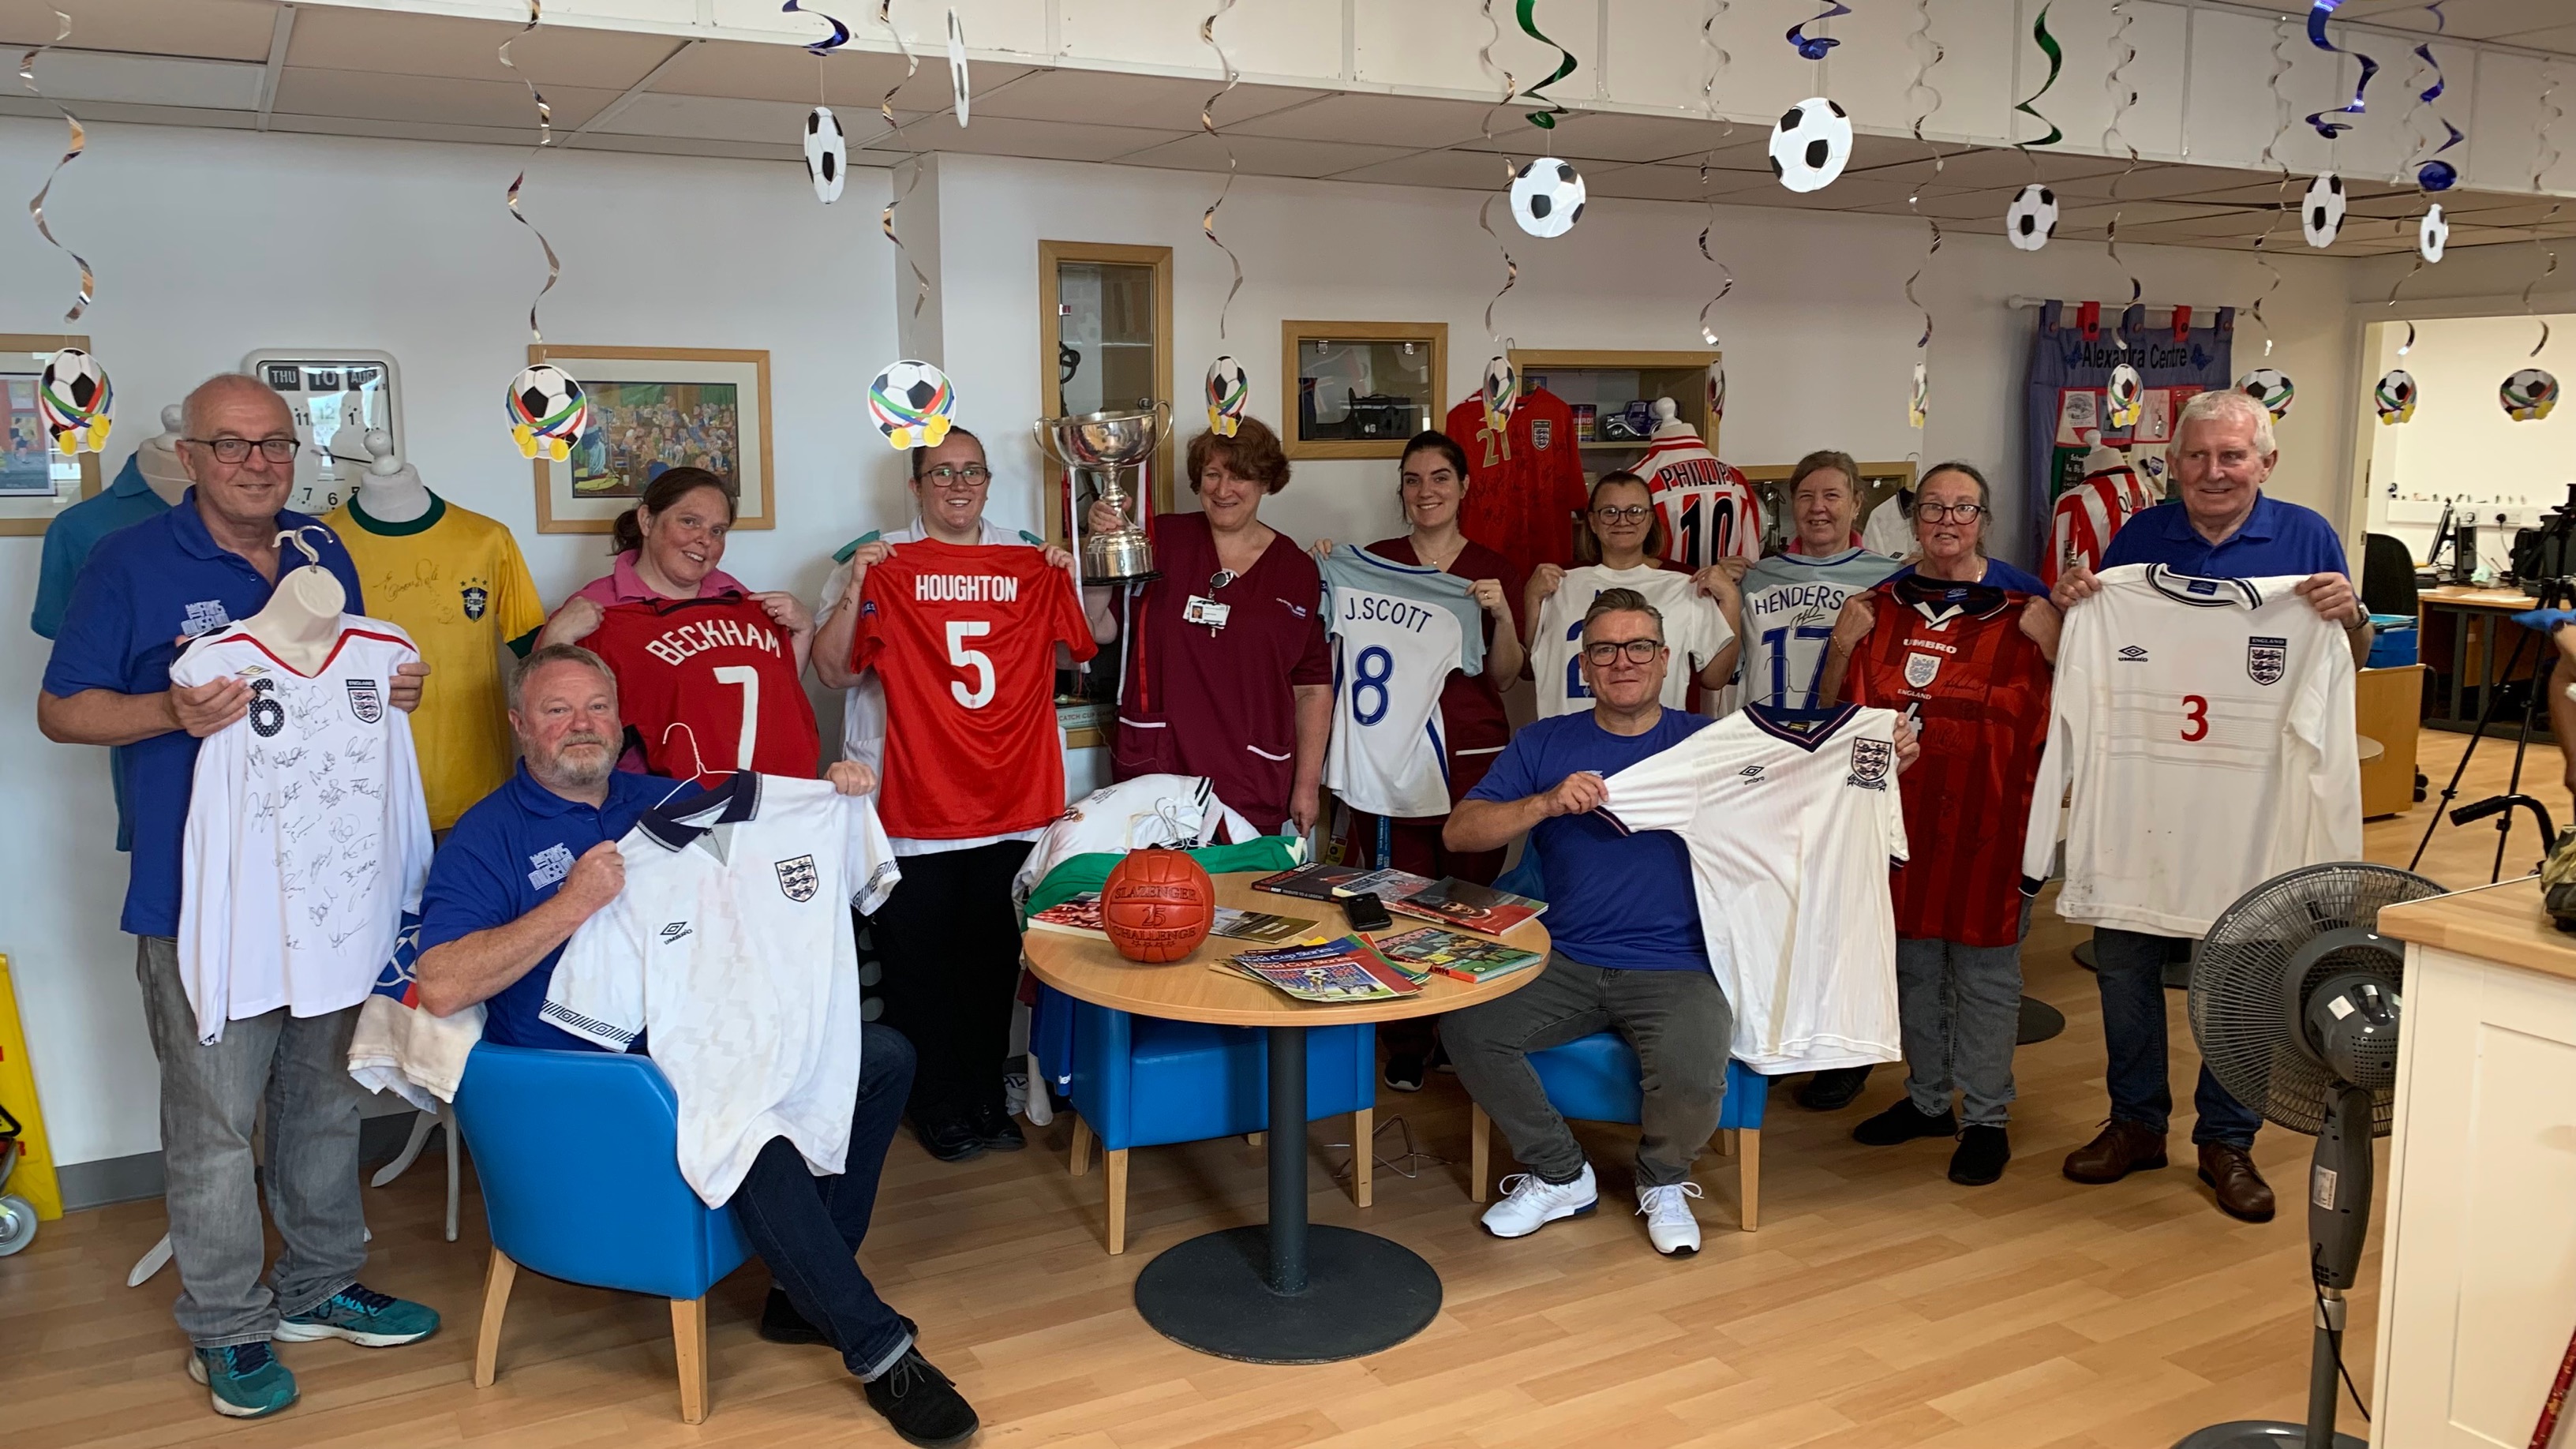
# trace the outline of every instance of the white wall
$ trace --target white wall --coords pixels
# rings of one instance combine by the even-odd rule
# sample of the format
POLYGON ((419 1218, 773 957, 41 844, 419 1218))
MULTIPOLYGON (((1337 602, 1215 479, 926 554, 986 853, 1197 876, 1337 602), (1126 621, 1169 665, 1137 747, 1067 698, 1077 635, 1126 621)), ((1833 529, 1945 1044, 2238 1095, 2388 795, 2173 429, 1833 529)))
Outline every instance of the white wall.
MULTIPOLYGON (((2409 423, 2373 427, 2368 496, 2370 526, 2405 538, 2421 558, 2429 549, 2444 499, 2473 505, 2481 523, 2490 523, 2499 511, 2526 525, 2537 512, 2565 501, 2565 485, 2576 480, 2576 411, 2563 404, 2546 419, 2514 422, 2497 402, 2497 385, 2520 368, 2539 366, 2576 371, 2554 345, 2536 363, 2529 355, 2540 328, 2527 316, 2495 316, 2417 321, 2416 340, 2404 359, 2395 355, 2407 331, 2402 322, 2379 328, 2379 370, 2361 381, 2369 389, 2386 369, 2403 366, 2418 383, 2420 402, 2409 423)), ((2576 313, 2550 316, 2553 344, 2563 337, 2576 343, 2576 313)))

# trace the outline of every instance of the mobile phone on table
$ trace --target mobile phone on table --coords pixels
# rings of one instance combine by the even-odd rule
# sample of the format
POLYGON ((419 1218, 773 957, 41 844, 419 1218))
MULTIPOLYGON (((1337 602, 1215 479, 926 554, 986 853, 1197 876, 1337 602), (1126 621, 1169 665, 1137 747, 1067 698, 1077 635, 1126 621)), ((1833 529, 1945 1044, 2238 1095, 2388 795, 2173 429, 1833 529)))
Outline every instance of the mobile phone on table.
POLYGON ((1393 918, 1376 894, 1365 892, 1341 896, 1340 902, 1353 929, 1362 932, 1389 929, 1393 924, 1393 918))

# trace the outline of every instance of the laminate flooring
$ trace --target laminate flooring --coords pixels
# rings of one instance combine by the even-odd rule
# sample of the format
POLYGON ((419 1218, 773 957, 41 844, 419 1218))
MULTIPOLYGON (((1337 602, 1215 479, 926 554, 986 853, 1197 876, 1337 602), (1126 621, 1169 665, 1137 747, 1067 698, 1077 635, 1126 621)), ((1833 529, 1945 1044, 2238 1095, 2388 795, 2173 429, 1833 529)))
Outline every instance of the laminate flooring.
MULTIPOLYGON (((890 1301, 924 1324, 924 1348, 982 1413, 984 1446, 1424 1446, 1832 1446, 1836 1449, 2161 1449, 2202 1423, 2303 1414, 2311 1311, 2300 1195, 2310 1140, 2267 1128, 2255 1155, 2284 1202, 2274 1223, 2247 1225, 2218 1214, 2190 1164, 2188 1099, 2196 1067, 2181 992, 2169 994, 2177 1107, 2170 1167, 2099 1188, 2066 1181, 2057 1165, 2105 1116, 2099 1012, 2092 979, 2068 954, 2083 932, 2056 921, 2044 899, 2026 953, 2027 991, 2067 1013, 2067 1032, 2019 1052, 2013 1164, 1997 1186, 1964 1190, 1945 1181, 1946 1141, 1864 1149, 1848 1129, 1900 1093, 1900 1070, 1881 1067, 1854 1108, 1809 1114, 1775 1091, 1762 1144, 1761 1230, 1738 1232, 1733 1161, 1703 1157, 1705 1251, 1675 1262, 1650 1251, 1629 1190, 1633 1129, 1579 1124, 1603 1178, 1602 1211, 1512 1243, 1486 1237, 1464 1192, 1467 1102, 1454 1077, 1435 1074, 1419 1095, 1381 1094, 1375 1207, 1356 1211, 1335 1176, 1351 1159, 1347 1118, 1311 1129, 1315 1221, 1366 1227, 1414 1247, 1439 1268, 1447 1297, 1435 1324, 1415 1340, 1362 1362, 1270 1368, 1208 1358, 1161 1339, 1133 1312, 1133 1276, 1156 1253, 1197 1232, 1262 1219, 1261 1151, 1236 1138, 1134 1153, 1129 1252, 1103 1252, 1102 1174, 1066 1175, 1067 1117, 1031 1134, 1031 1150, 948 1167, 898 1138, 863 1261, 890 1301)), ((767 1274, 750 1264, 710 1295, 710 1417, 694 1428, 678 1421, 668 1312, 662 1302, 520 1275, 493 1389, 469 1382, 487 1242, 469 1166, 460 1242, 441 1240, 442 1155, 434 1148, 402 1180, 365 1195, 374 1236, 368 1283, 439 1307, 446 1327, 423 1345, 375 1352, 336 1342, 279 1345, 304 1388, 298 1408, 258 1424, 219 1420, 183 1373, 185 1342, 170 1320, 172 1273, 129 1291, 123 1273, 163 1227, 157 1200, 83 1212, 46 1225, 30 1250, 0 1262, 0 1442, 17 1449, 186 1445, 528 1448, 897 1444, 828 1350, 768 1345, 753 1333, 767 1274)), ((2453 887, 2484 881, 2495 837, 2484 824, 2438 831, 2426 872, 2453 887)), ((2369 1394, 2378 1239, 2352 1306, 2347 1363, 2369 1394)), ((2367 827, 2371 858, 2404 864, 2431 806, 2367 827)), ((2511 744, 2482 745, 2462 799, 2502 788, 2511 744)), ((2427 733, 2420 757, 2438 792, 2463 737, 2427 733)), ((2539 752, 2535 795, 2563 807, 2555 754, 2539 752)), ((2517 874, 2540 852, 2527 824, 2511 850, 2517 874)))

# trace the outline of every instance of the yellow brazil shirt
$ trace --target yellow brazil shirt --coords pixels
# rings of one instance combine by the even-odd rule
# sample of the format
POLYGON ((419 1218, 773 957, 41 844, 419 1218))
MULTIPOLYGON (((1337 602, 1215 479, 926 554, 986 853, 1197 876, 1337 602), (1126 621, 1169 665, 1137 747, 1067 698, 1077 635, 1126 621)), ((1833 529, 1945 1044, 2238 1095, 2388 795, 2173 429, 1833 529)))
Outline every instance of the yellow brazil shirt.
POLYGON ((443 832, 472 804, 508 779, 516 755, 507 722, 502 650, 541 627, 547 615, 510 531, 496 520, 454 506, 433 494, 428 513, 404 523, 388 523, 368 517, 354 498, 326 517, 355 562, 370 615, 398 624, 416 640, 432 674, 412 723, 432 827, 443 832))

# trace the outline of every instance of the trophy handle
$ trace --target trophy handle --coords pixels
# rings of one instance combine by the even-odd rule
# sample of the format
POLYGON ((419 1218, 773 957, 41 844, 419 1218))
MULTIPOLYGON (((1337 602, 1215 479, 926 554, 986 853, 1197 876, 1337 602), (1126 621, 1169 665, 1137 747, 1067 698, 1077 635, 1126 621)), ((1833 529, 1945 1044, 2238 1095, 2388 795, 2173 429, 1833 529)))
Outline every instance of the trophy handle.
POLYGON ((1169 438, 1173 405, 1167 400, 1157 400, 1152 403, 1152 410, 1157 418, 1157 442, 1169 438))
POLYGON ((1069 460, 1065 459, 1050 446, 1050 433, 1046 425, 1047 420, 1040 419, 1032 422, 1032 434, 1038 450, 1043 458, 1053 463, 1063 466, 1071 466, 1069 460))

